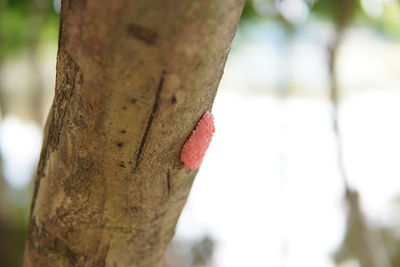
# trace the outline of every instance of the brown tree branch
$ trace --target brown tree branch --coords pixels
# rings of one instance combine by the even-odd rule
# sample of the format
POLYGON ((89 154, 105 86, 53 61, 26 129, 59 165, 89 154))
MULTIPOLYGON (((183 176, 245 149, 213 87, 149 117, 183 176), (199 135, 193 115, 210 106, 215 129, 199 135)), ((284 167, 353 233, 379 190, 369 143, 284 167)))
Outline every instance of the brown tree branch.
POLYGON ((60 37, 57 64, 56 93, 52 108, 48 119, 35 189, 26 248, 24 266, 158 266, 162 264, 164 252, 173 234, 176 223, 190 190, 196 171, 184 169, 179 160, 180 149, 203 113, 211 109, 229 49, 243 5, 243 0, 203 0, 199 1, 161 0, 95 0, 69 0, 62 3, 60 37))

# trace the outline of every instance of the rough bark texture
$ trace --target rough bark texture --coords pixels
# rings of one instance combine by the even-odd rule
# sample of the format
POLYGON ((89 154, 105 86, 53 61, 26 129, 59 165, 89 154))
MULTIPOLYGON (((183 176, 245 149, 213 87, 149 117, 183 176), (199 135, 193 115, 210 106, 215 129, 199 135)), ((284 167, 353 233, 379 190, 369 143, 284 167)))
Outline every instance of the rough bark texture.
POLYGON ((196 172, 184 168, 178 158, 183 144, 203 113, 211 108, 243 4, 243 0, 195 0, 191 1, 173 0, 69 0, 62 3, 60 38, 57 63, 56 91, 53 105, 46 125, 44 142, 37 177, 25 254, 24 266, 160 266, 163 260, 163 254, 173 234, 177 220, 189 193, 196 172))

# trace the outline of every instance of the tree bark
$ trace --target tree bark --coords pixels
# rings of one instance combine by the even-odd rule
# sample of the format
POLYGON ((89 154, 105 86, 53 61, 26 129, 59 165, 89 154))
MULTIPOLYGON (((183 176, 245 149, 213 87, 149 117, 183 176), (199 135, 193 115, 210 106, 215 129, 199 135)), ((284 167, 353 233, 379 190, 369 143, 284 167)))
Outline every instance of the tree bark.
POLYGON ((164 252, 173 234, 176 223, 190 190, 196 171, 183 168, 179 158, 181 148, 202 114, 211 109, 229 49, 243 5, 243 0, 195 0, 191 1, 171 0, 84 0, 62 1, 55 98, 46 124, 45 135, 34 192, 29 229, 25 251, 24 266, 156 266, 162 265, 164 252))

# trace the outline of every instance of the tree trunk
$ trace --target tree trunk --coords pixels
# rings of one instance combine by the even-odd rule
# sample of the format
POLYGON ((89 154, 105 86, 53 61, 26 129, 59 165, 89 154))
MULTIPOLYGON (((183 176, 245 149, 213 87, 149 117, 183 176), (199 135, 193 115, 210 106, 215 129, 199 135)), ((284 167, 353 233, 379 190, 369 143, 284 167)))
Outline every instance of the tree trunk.
POLYGON ((62 3, 55 97, 46 125, 45 134, 33 199, 28 237, 25 252, 24 266, 158 266, 162 264, 164 252, 173 234, 176 223, 190 190, 196 171, 183 168, 179 158, 181 148, 199 119, 212 105, 243 4, 243 0, 199 0, 195 1, 167 0, 84 0, 69 0, 62 3))

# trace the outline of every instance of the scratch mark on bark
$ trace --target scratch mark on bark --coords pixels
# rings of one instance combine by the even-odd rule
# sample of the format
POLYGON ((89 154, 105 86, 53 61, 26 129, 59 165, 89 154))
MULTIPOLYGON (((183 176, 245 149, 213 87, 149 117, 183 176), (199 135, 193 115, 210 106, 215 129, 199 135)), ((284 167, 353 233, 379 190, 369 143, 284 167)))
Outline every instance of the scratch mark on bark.
POLYGON ((101 267, 105 267, 106 265, 106 261, 110 247, 110 240, 105 247, 100 248, 99 255, 95 261, 95 263, 94 261, 95 266, 101 267))
POLYGON ((185 203, 188 197, 188 195, 189 194, 185 195, 175 200, 176 204, 178 202, 185 201, 185 203))
POLYGON ((148 45, 152 46, 156 44, 156 40, 158 39, 158 33, 146 27, 141 26, 136 24, 129 24, 127 28, 129 35, 142 41, 148 45))
POLYGON ((167 173, 167 193, 168 197, 170 196, 172 187, 172 182, 170 172, 170 170, 168 170, 167 173))
POLYGON ((156 113, 159 107, 160 100, 160 96, 162 89, 164 81, 165 71, 163 71, 161 75, 159 83, 156 92, 155 99, 153 103, 152 111, 151 112, 145 128, 144 133, 142 138, 138 149, 136 153, 136 159, 134 168, 135 172, 138 169, 143 156, 145 144, 146 144, 150 130, 151 127, 156 113))

